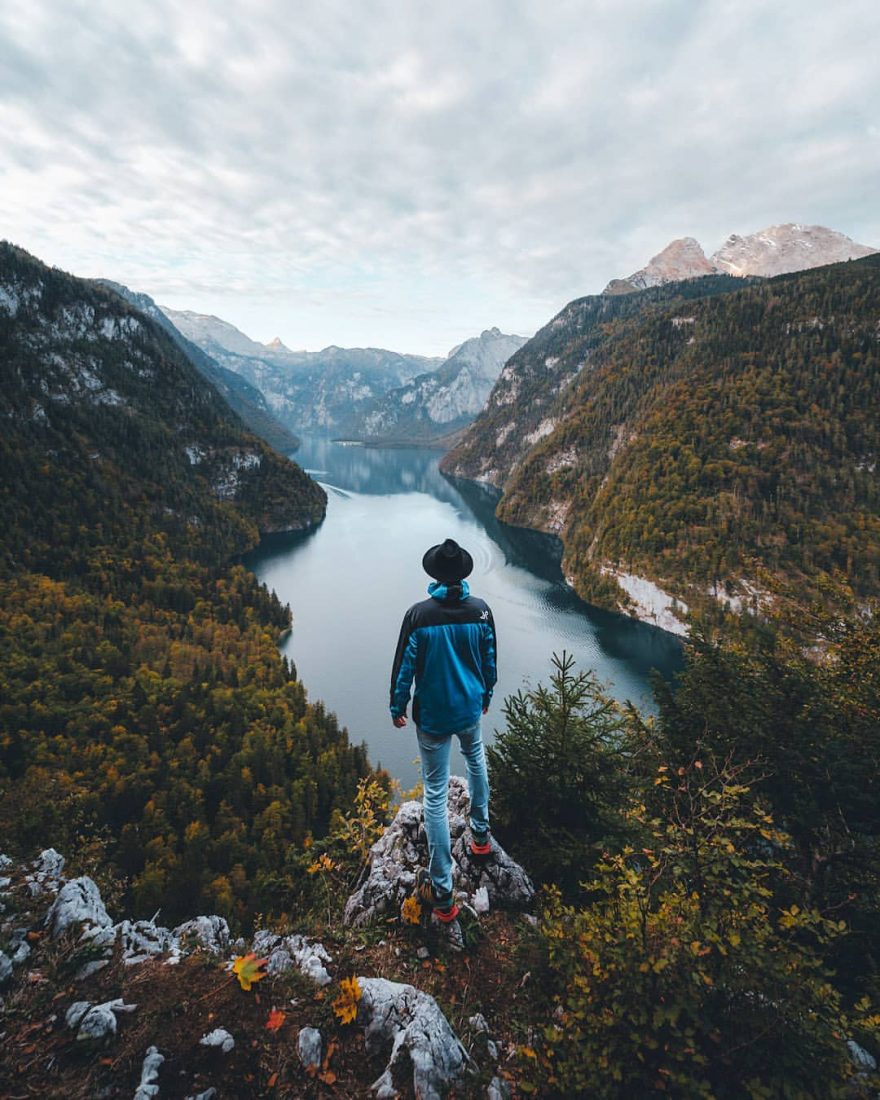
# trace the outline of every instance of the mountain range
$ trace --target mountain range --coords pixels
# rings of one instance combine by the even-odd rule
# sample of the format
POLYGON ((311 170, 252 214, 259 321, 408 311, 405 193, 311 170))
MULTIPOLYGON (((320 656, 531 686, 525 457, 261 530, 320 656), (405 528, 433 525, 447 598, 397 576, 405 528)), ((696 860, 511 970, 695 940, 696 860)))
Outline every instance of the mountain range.
POLYGON ((496 327, 453 348, 446 358, 408 355, 382 349, 329 347, 317 352, 292 351, 277 338, 268 344, 258 344, 229 323, 215 317, 162 307, 164 314, 180 333, 213 359, 261 389, 274 414, 293 431, 334 434, 364 441, 400 443, 431 443, 456 431, 471 421, 482 408, 504 362, 527 338, 502 334, 496 327))
POLYGON ((692 236, 674 240, 645 266, 626 278, 612 280, 605 289, 605 294, 620 294, 677 281, 714 274, 774 276, 864 257, 878 251, 870 247, 858 244, 843 234, 824 227, 787 223, 770 227, 747 236, 732 234, 712 256, 707 258, 700 244, 692 236))
POLYGON ((333 345, 317 352, 292 351, 276 340, 266 346, 253 341, 229 323, 215 317, 161 307, 168 320, 186 337, 223 366, 240 375, 263 393, 274 415, 290 430, 325 434, 344 432, 350 421, 373 400, 416 377, 440 366, 442 359, 371 348, 344 349, 333 345))

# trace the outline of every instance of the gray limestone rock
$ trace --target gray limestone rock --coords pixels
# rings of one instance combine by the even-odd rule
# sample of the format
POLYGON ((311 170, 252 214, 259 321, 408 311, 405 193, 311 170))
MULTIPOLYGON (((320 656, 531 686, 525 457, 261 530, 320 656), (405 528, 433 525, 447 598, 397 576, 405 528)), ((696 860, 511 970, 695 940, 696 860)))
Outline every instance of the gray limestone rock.
POLYGON ((199 1041, 200 1045, 212 1048, 218 1048, 224 1053, 229 1053, 234 1049, 235 1043, 234 1037, 224 1028, 217 1028, 202 1037, 199 1041))
POLYGON ((63 881, 62 873, 66 860, 52 847, 41 852, 35 861, 31 865, 33 871, 24 878, 33 897, 46 893, 57 893, 63 881))
POLYGON ((6 983, 11 979, 13 972, 13 968, 12 961, 4 952, 0 951, 0 986, 6 983))
POLYGON ((511 1094, 510 1089, 506 1081, 497 1076, 492 1078, 487 1089, 486 1100, 509 1100, 511 1094))
POLYGON ((297 934, 284 937, 262 929, 255 934, 252 949, 259 956, 267 958, 267 974, 276 974, 295 967, 320 986, 325 986, 332 980, 325 966, 333 961, 321 943, 312 943, 304 936, 297 934))
POLYGON ((132 1013, 138 1006, 125 1004, 122 999, 116 999, 95 1006, 90 1001, 78 1001, 71 1005, 66 1014, 65 1021, 68 1027, 77 1032, 76 1037, 77 1041, 100 1040, 115 1035, 117 1031, 117 1013, 132 1013))
POLYGON ((365 1027, 366 1050, 371 1054, 390 1049, 390 1055, 384 1072, 371 1087, 379 1098, 397 1096, 392 1073, 407 1055, 412 1068, 414 1093, 425 1100, 441 1100, 464 1075, 469 1062, 467 1053, 433 998, 409 985, 378 978, 357 978, 362 994, 358 1006, 357 1022, 365 1027))
POLYGON ((318 1029, 311 1027, 300 1028, 297 1040, 297 1049, 300 1060, 305 1068, 317 1067, 321 1066, 323 1043, 322 1036, 318 1029))
POLYGON ((137 921, 124 920, 113 926, 114 939, 120 939, 123 960, 126 965, 133 965, 145 961, 151 957, 171 951, 176 945, 176 940, 171 931, 164 927, 156 925, 154 921, 141 920, 137 921))
MULTIPOLYGON (((347 900, 344 915, 344 923, 359 926, 398 912, 405 898, 413 893, 418 869, 427 865, 428 854, 423 822, 423 808, 420 802, 413 801, 402 804, 394 820, 371 850, 369 869, 357 889, 347 900)), ((459 901, 476 894, 475 901, 496 907, 520 908, 528 906, 534 897, 534 887, 524 870, 512 860, 493 837, 491 857, 482 861, 470 857, 467 821, 469 799, 466 782, 462 777, 452 776, 449 782, 449 822, 453 861, 453 881, 459 901)))
POLYGON ((173 935, 182 947, 197 946, 212 954, 220 954, 226 951, 229 945, 230 932, 228 924, 225 918, 215 915, 197 917, 180 925, 173 930, 173 935))
POLYGON ((855 1041, 850 1039, 846 1043, 851 1062, 858 1071, 865 1072, 874 1072, 877 1068, 877 1063, 875 1058, 855 1041))
POLYGON ((196 1095, 188 1096, 185 1100, 216 1100, 217 1095, 217 1091, 215 1087, 211 1087, 196 1095))
POLYGON ((84 926, 83 938, 91 939, 96 933, 112 928, 112 922, 104 906, 98 887, 91 878, 85 876, 68 881, 62 886, 47 913, 45 923, 54 939, 72 927, 84 926))
POLYGON ((140 1082, 133 1100, 150 1100, 158 1094, 159 1088, 157 1081, 160 1068, 164 1061, 164 1056, 160 1054, 155 1046, 150 1046, 147 1050, 143 1064, 140 1082))

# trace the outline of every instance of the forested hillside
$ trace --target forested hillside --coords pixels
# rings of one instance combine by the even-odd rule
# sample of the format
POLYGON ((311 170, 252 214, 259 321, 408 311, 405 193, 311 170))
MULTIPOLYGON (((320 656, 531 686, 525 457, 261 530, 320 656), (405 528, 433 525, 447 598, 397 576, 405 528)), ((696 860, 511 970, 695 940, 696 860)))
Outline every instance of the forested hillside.
MULTIPOLYGON (((863 597, 877 594, 880 583, 880 494, 876 471, 880 393, 880 260, 872 257, 730 290, 731 280, 711 287, 728 293, 696 294, 712 277, 640 292, 622 299, 640 308, 582 332, 568 323, 561 393, 543 383, 533 401, 536 353, 528 344, 509 365, 525 364, 516 403, 504 418, 503 392, 497 388, 488 410, 461 447, 446 457, 445 469, 464 476, 489 478, 504 488, 497 515, 508 523, 557 532, 565 545, 564 568, 581 595, 608 606, 631 607, 632 580, 646 577, 683 603, 758 607, 773 599, 768 589, 783 583, 805 605, 835 573, 863 597), (495 466, 487 470, 478 461, 482 444, 495 466)), ((575 302, 560 317, 585 311, 575 302)), ((539 335, 549 344, 552 326, 539 335)))
POLYGON ((98 863, 124 876, 138 911, 190 912, 200 906, 235 916, 257 904, 268 909, 283 881, 286 846, 326 827, 333 805, 348 802, 367 761, 320 706, 312 706, 274 644, 290 615, 231 559, 265 532, 305 528, 322 520, 327 498, 302 470, 250 434, 164 331, 109 291, 47 267, 5 243, 0 248, 0 413, 4 426, 0 444, 0 830, 8 847, 98 845, 98 863))

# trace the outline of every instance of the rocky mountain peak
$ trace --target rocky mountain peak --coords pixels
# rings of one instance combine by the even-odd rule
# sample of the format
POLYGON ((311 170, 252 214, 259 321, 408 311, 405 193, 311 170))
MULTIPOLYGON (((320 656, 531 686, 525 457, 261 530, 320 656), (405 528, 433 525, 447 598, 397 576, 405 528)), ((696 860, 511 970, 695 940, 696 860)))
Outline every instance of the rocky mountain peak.
POLYGON ((724 244, 708 259, 700 244, 691 236, 672 241, 643 268, 624 279, 614 279, 605 287, 604 294, 618 294, 711 274, 729 274, 735 276, 774 276, 864 257, 878 251, 871 247, 859 244, 843 234, 825 227, 787 223, 769 227, 749 235, 730 234, 724 244))
POLYGON ((281 351, 286 352, 290 350, 283 342, 280 337, 277 336, 265 345, 266 347, 274 351, 281 351))
MULTIPOLYGON (((674 240, 650 260, 646 266, 624 280, 615 280, 614 284, 625 283, 634 289, 642 289, 667 283, 714 273, 716 269, 707 258, 699 242, 694 237, 685 237, 674 240)), ((612 284, 605 291, 612 291, 617 288, 612 284)))
POLYGON ((738 276, 750 275, 773 276, 863 257, 875 253, 876 249, 856 243, 848 236, 825 227, 787 223, 773 226, 747 236, 732 234, 711 258, 715 270, 738 276))

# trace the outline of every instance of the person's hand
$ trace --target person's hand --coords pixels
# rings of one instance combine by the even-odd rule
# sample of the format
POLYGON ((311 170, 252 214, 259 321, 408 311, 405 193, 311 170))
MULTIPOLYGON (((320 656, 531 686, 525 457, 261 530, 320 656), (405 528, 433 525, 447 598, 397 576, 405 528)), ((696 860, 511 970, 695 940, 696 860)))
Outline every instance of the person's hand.
POLYGON ((393 725, 397 728, 404 728, 407 724, 407 719, 406 715, 402 715, 392 718, 393 725))
POLYGON ((488 712, 488 706, 484 707, 483 707, 482 711, 483 715, 486 715, 488 712))

